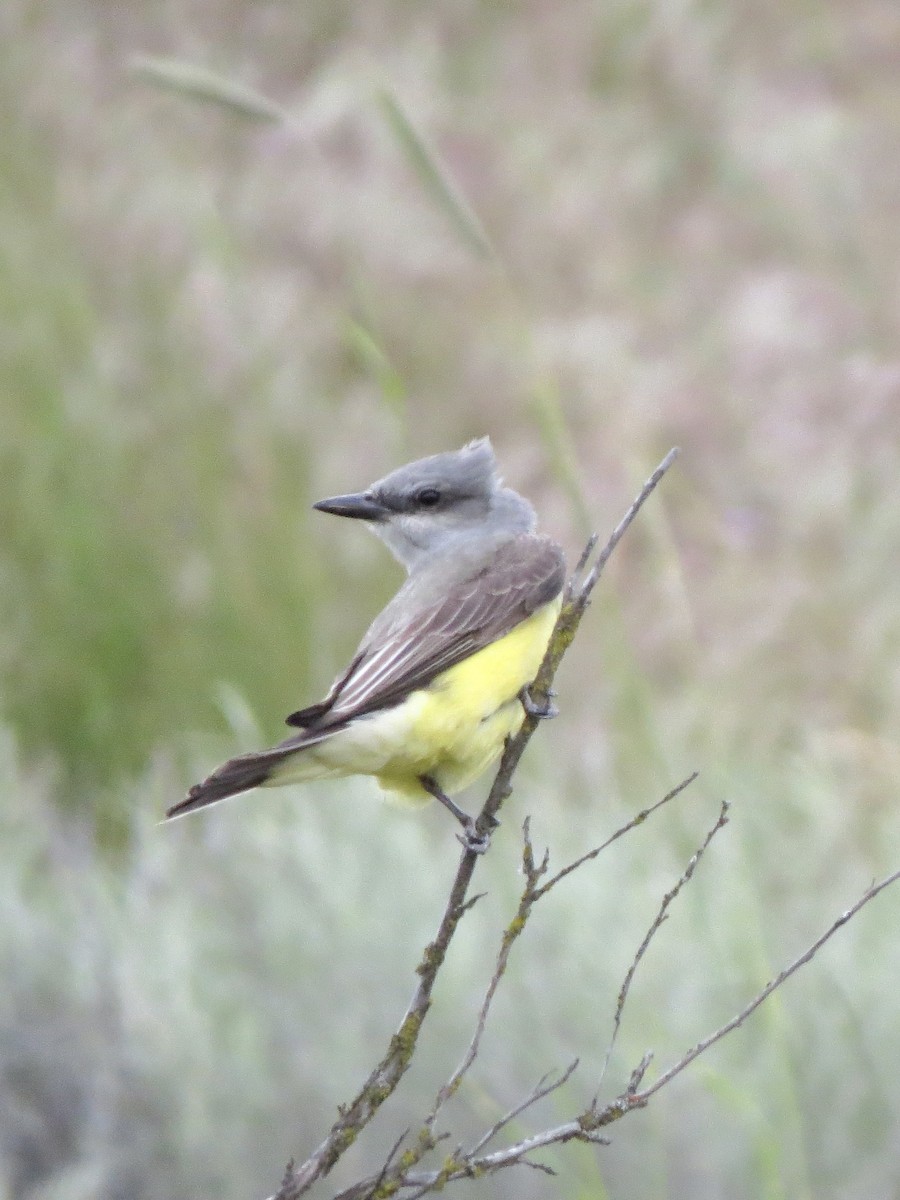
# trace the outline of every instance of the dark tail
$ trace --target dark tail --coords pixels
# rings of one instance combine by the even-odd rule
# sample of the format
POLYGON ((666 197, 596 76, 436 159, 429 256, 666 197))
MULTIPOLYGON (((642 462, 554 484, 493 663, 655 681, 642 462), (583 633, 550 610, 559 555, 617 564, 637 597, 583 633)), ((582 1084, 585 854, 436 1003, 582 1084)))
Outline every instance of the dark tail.
POLYGON ((259 786, 267 781, 276 765, 285 755, 274 755, 272 751, 243 755, 227 762, 218 768, 203 782, 191 787, 185 799, 170 807, 165 814, 167 819, 182 816, 226 798, 259 786))
POLYGON ((267 782, 281 763, 296 753, 331 737, 340 727, 316 732, 306 731, 285 740, 274 747, 260 752, 244 754, 230 760, 215 770, 207 779, 191 788, 185 799, 170 807, 165 814, 168 819, 182 816, 237 794, 250 790, 267 782))

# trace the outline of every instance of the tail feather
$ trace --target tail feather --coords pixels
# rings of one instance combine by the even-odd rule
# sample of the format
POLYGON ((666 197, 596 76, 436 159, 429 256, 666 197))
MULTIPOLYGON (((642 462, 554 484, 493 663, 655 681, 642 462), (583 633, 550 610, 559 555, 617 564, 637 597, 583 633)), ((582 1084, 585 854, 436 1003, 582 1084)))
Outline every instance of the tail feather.
POLYGON ((180 817, 229 797, 263 785, 271 780, 277 784, 277 769, 287 759, 333 736, 341 728, 337 726, 328 730, 298 734, 267 750, 235 757, 216 769, 202 782, 191 787, 185 799, 171 806, 166 813, 166 819, 180 817))
POLYGON ((179 817, 227 798, 264 784, 270 777, 274 769, 290 751, 275 753, 271 751, 243 755, 230 760, 218 768, 202 782, 191 787, 186 798, 170 807, 165 814, 167 819, 179 817))

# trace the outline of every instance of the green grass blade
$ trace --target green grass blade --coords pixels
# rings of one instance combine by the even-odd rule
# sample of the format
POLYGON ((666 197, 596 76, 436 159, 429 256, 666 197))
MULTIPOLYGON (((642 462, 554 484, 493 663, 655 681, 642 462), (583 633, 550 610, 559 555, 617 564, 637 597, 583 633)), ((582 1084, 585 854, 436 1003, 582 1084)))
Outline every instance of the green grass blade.
POLYGON ((279 106, 248 86, 198 65, 171 58, 137 55, 129 61, 130 72, 143 81, 187 98, 216 104, 244 117, 254 120, 280 123, 289 120, 289 115, 279 106))
POLYGON ((382 399, 393 417, 397 419, 404 428, 406 424, 407 388, 402 376, 392 363, 386 351, 371 332, 359 321, 348 319, 345 328, 345 339, 348 349, 352 352, 368 375, 377 383, 382 399))
POLYGON ((557 477, 565 489, 581 532, 585 536, 591 532, 595 522, 589 507, 579 474, 578 463, 572 436, 567 423, 558 384, 551 376, 544 374, 535 379, 529 401, 530 410, 536 422, 546 452, 557 477))
POLYGON ((430 197, 445 215, 466 244, 481 259, 495 258, 494 249, 479 220, 452 180, 433 149, 427 145, 420 133, 416 130, 392 93, 385 89, 377 93, 378 104, 390 128, 417 177, 430 197))

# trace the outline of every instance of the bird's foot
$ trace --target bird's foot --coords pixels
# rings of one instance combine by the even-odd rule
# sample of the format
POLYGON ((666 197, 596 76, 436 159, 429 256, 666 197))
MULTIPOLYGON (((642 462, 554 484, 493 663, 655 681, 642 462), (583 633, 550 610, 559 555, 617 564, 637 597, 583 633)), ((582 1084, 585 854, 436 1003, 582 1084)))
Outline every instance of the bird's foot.
POLYGON ((470 819, 469 823, 463 826, 462 832, 457 834, 457 839, 468 853, 480 855, 486 852, 490 844, 490 834, 480 834, 474 821, 470 819))
POLYGON ((479 830, 477 822, 471 816, 462 822, 462 832, 456 836, 466 851, 472 853, 480 855, 485 853, 489 847, 493 831, 501 824, 494 816, 484 819, 489 828, 483 833, 479 830))
POLYGON ((557 694, 552 690, 548 690, 546 700, 538 702, 532 695, 530 685, 525 685, 519 693, 519 699, 527 715, 536 719, 552 719, 558 715, 559 709, 552 702, 552 698, 557 694))
POLYGON ((480 830, 476 821, 445 794, 434 779, 428 775, 418 777, 425 790, 442 804, 452 814, 462 827, 462 831, 456 836, 467 851, 482 855, 489 847, 491 835, 499 823, 494 816, 482 818, 480 823, 487 827, 484 833, 480 830))

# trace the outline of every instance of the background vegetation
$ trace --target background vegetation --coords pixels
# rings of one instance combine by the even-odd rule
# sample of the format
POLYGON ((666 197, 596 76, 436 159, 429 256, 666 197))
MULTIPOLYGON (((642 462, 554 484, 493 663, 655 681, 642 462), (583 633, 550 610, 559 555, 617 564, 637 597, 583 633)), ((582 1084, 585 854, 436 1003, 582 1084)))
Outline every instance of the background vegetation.
MULTIPOLYGON (((161 829, 160 812, 219 757, 278 737, 282 717, 325 687, 398 579, 380 546, 308 509, 316 497, 359 485, 404 459, 490 433, 506 473, 575 555, 588 525, 607 533, 648 470, 674 442, 685 453, 616 558, 560 676, 562 717, 536 737, 483 875, 490 895, 468 918, 446 972, 422 1057, 397 1109, 346 1163, 362 1171, 456 1062, 517 885, 517 819, 525 814, 561 864, 697 767, 702 779, 672 811, 547 899, 512 970, 476 1075, 457 1100, 458 1130, 483 1128, 552 1067, 583 1057, 571 1094, 590 1096, 622 975, 652 914, 724 795, 733 819, 646 960, 611 1069, 610 1090, 651 1046, 663 1063, 726 1017, 878 873, 897 864, 900 670, 900 365, 899 14, 891 0, 781 4, 749 0, 438 4, 189 0, 173 3, 6 0, 0 9, 0 824, 0 1196, 61 1200, 268 1195, 285 1160, 315 1143, 403 1011, 420 945, 434 926, 458 855, 445 813, 386 810, 364 782, 252 798, 161 829), (151 88, 126 66, 134 53, 173 55, 257 88, 290 115, 276 124, 151 88), (384 109, 385 88, 432 143, 496 249, 480 257, 434 201, 384 109)), ((514 1173, 481 1186, 492 1197, 870 1198, 900 1196, 900 1043, 897 1038, 898 901, 877 901, 753 1022, 616 1133, 612 1148, 559 1153, 559 1180, 514 1173)))

